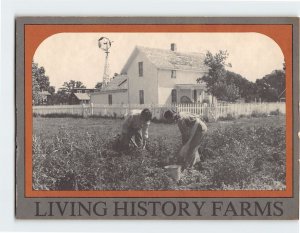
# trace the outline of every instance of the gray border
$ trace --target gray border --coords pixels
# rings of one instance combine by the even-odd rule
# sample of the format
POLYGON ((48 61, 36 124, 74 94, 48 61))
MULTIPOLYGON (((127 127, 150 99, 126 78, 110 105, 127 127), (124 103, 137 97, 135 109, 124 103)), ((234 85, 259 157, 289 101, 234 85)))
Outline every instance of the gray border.
POLYGON ((16 19, 16 104, 16 188, 16 218, 25 219, 93 219, 254 219, 299 219, 298 213, 299 203, 299 166, 298 162, 299 156, 299 144, 297 134, 299 127, 299 42, 299 19, 294 17, 245 17, 234 17, 232 18, 224 17, 134 17, 20 17, 16 19), (293 198, 167 198, 69 198, 24 198, 24 94, 24 24, 124 24, 192 24, 205 24, 209 25, 216 24, 293 24, 293 182, 293 198), (83 203, 91 202, 106 201, 108 206, 111 208, 115 201, 124 201, 128 200, 133 201, 159 201, 163 202, 170 201, 178 202, 183 200, 192 205, 192 201, 205 201, 209 203, 213 201, 222 201, 227 204, 230 200, 235 205, 239 205, 241 201, 256 202, 263 204, 269 201, 274 202, 278 201, 283 202, 284 212, 282 216, 211 216, 210 210, 204 210, 203 216, 164 216, 161 212, 156 216, 133 217, 131 216, 114 216, 111 211, 105 217, 94 216, 83 216, 79 217, 69 216, 61 216, 57 213, 52 216, 48 216, 42 217, 34 216, 35 208, 34 202, 39 201, 42 209, 48 201, 70 201, 80 201, 83 203))

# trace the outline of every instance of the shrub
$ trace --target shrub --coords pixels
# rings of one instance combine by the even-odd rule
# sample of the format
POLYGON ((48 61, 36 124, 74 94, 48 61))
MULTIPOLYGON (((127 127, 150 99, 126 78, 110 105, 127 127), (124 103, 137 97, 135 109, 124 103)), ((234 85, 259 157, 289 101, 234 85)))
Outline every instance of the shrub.
POLYGON ((224 117, 224 116, 219 117, 219 120, 222 121, 231 121, 236 119, 236 118, 233 114, 229 113, 224 117))
POLYGON ((173 189, 188 190, 275 189, 285 189, 286 161, 285 129, 283 116, 254 119, 238 119, 233 123, 208 123, 208 131, 202 139, 199 151, 202 161, 200 166, 193 169, 187 169, 182 172, 181 178, 177 184, 171 179, 165 171, 164 166, 173 164, 177 164, 177 153, 181 146, 181 139, 177 126, 166 124, 152 124, 149 131, 150 137, 145 150, 131 149, 122 153, 114 150, 115 136, 119 131, 121 121, 117 119, 56 119, 34 118, 33 153, 33 188, 37 190, 169 190, 173 189))
POLYGON ((268 115, 269 114, 259 112, 254 110, 251 114, 250 116, 255 118, 262 117, 267 117, 268 115))
POLYGON ((146 146, 147 152, 151 155, 153 159, 157 160, 158 164, 158 166, 163 167, 167 165, 174 164, 178 163, 177 162, 177 158, 176 156, 181 146, 181 144, 177 145, 171 144, 166 143, 167 139, 164 137, 158 137, 158 138, 151 140, 146 146))
POLYGON ((128 155, 122 154, 121 156, 111 157, 101 164, 101 172, 98 180, 98 184, 96 188, 102 190, 157 190, 172 189, 173 182, 171 178, 166 174, 164 170, 157 165, 157 161, 152 159, 147 152, 138 150, 128 155))
MULTIPOLYGON (((40 153, 33 152, 33 162, 34 166, 33 170, 37 179, 44 177, 47 181, 44 188, 51 190, 68 190, 72 189, 77 190, 82 190, 93 189, 96 180, 98 168, 97 163, 97 152, 89 146, 93 143, 92 135, 88 134, 82 135, 86 142, 82 143, 82 138, 77 138, 73 136, 66 131, 60 131, 57 136, 54 137, 51 144, 45 143, 40 153), (74 184, 70 186, 71 183, 74 184)), ((33 144, 38 148, 40 146, 35 144, 38 143, 41 145, 41 139, 36 139, 33 144)), ((35 180, 34 178, 34 183, 40 183, 35 180)))
POLYGON ((214 189, 224 189, 224 185, 236 187, 240 189, 246 189, 252 181, 251 180, 257 175, 267 177, 279 182, 283 185, 285 185, 285 131, 283 127, 277 126, 256 126, 242 127, 239 125, 233 125, 223 128, 219 128, 212 132, 208 132, 201 145, 200 150, 201 156, 207 157, 202 165, 211 170, 211 180, 215 184, 214 189))
POLYGON ((202 172, 192 169, 187 169, 182 172, 181 177, 179 181, 179 189, 187 189, 204 190, 209 189, 212 185, 210 174, 206 172, 202 172))
POLYGON ((253 170, 252 167, 251 151, 247 150, 240 142, 234 141, 232 145, 228 145, 220 150, 221 156, 217 157, 213 162, 214 166, 213 167, 213 173, 212 180, 217 186, 221 186, 222 183, 227 184, 231 184, 240 183, 242 186, 242 182, 246 182, 250 179, 253 170))
POLYGON ((113 141, 98 141, 98 136, 87 133, 81 137, 74 137, 66 131, 61 131, 52 139, 52 144, 43 144, 39 138, 33 136, 33 177, 34 189, 41 190, 137 190, 150 190, 171 189, 175 185, 171 178, 167 175, 162 167, 166 163, 162 161, 163 156, 159 153, 167 153, 166 149, 162 151, 155 149, 151 155, 148 151, 132 150, 125 153, 120 153, 112 150, 113 141))
POLYGON ((240 114, 239 116, 240 120, 241 118, 245 118, 247 116, 244 114, 240 114))
POLYGON ((280 109, 276 109, 276 110, 270 112, 269 115, 277 116, 281 114, 279 110, 280 109))

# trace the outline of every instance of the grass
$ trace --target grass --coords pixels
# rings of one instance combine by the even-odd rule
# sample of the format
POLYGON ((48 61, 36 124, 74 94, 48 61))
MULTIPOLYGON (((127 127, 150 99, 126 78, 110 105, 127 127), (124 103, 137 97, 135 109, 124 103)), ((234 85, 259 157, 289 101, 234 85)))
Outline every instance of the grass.
POLYGON ((208 132, 202 142, 200 151, 202 162, 196 169, 185 170, 178 182, 174 182, 163 169, 165 165, 176 163, 176 155, 181 145, 181 136, 176 124, 151 123, 149 131, 149 142, 145 151, 132 150, 127 153, 119 153, 113 150, 115 136, 121 131, 122 119, 86 118, 33 118, 34 133, 33 138, 33 188, 37 190, 173 190, 260 190, 264 189, 273 190, 280 190, 285 189, 285 116, 277 115, 268 117, 242 118, 224 122, 207 123, 208 132))

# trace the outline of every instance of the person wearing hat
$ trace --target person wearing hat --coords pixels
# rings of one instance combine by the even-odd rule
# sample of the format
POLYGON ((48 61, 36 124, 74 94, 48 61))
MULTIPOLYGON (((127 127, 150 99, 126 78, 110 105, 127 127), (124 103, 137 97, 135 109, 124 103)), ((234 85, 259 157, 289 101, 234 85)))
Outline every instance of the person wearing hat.
POLYGON ((207 131, 207 127, 205 123, 196 115, 188 112, 182 112, 178 113, 173 110, 167 110, 164 114, 164 118, 169 121, 173 121, 177 122, 178 127, 181 133, 183 146, 181 148, 178 155, 178 159, 182 166, 182 169, 189 168, 193 167, 197 162, 200 162, 200 156, 198 150, 203 136, 207 131))
POLYGON ((151 118, 152 120, 152 114, 150 110, 146 108, 139 112, 131 112, 125 119, 123 123, 122 128, 121 135, 119 141, 120 145, 119 146, 120 149, 129 149, 129 145, 132 144, 134 147, 139 148, 145 149, 146 143, 147 138, 148 140, 148 130, 150 123, 151 118))

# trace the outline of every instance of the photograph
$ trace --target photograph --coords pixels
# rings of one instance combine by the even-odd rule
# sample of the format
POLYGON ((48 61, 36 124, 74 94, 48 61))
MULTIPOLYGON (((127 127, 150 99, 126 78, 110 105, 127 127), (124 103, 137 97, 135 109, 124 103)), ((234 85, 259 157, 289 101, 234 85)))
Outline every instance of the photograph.
POLYGON ((35 51, 32 60, 32 190, 38 191, 240 191, 256 190, 287 191, 286 170, 286 59, 280 46, 272 38, 261 33, 253 32, 104 32, 65 32, 53 34, 42 41, 35 51))

